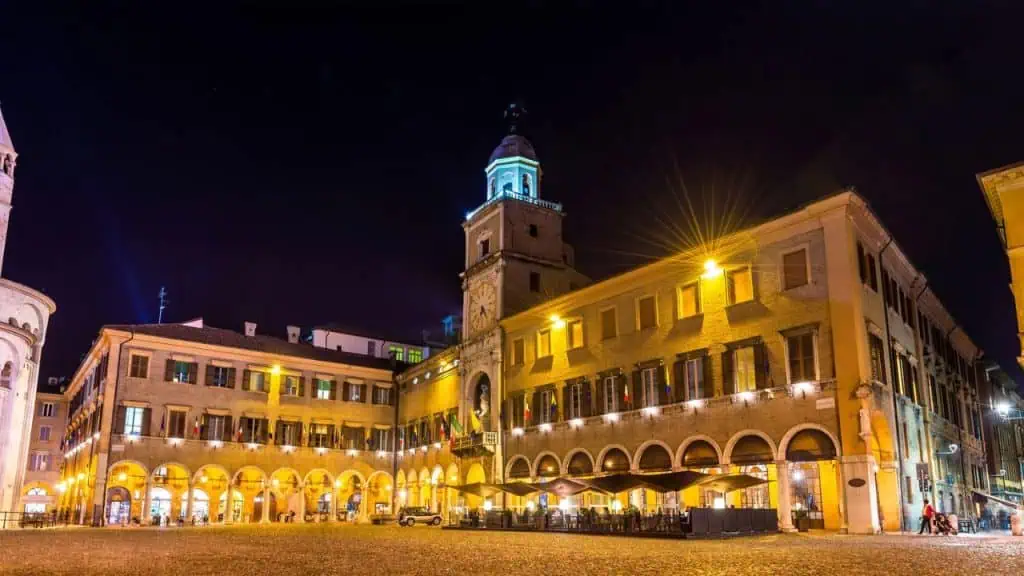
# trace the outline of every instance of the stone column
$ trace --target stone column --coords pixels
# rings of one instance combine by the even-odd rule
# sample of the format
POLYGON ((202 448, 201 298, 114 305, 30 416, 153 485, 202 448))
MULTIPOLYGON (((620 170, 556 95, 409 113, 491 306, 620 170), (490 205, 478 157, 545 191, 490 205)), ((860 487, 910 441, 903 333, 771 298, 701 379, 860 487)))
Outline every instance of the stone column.
POLYGON ((329 522, 337 522, 337 509, 338 491, 336 485, 332 484, 331 495, 329 506, 329 522))
POLYGON ((270 500, 270 496, 269 487, 264 484, 262 495, 261 517, 259 521, 262 525, 270 522, 269 516, 270 500))
POLYGON ((304 523, 306 519, 304 519, 306 511, 306 500, 305 487, 304 482, 298 486, 300 502, 299 511, 297 518, 297 523, 304 523))
POLYGON ((791 532, 795 530, 792 521, 791 512, 790 479, 788 465, 787 461, 783 460, 776 461, 778 484, 778 513, 780 530, 786 532, 791 532))
POLYGON ((232 500, 233 494, 233 490, 230 485, 226 488, 225 499, 225 509, 223 523, 225 525, 229 525, 233 524, 233 504, 232 500))
POLYGON ((839 533, 844 534, 848 534, 848 526, 846 514, 846 494, 844 488, 844 482, 843 478, 842 467, 837 459, 833 461, 837 486, 836 491, 840 520, 840 524, 839 533))
POLYGON ((151 509, 151 478, 147 476, 144 489, 143 505, 143 509, 140 514, 142 525, 149 525, 151 518, 150 507, 151 509))
POLYGON ((847 525, 849 534, 877 534, 880 530, 880 524, 877 494, 877 485, 875 481, 875 462, 872 455, 853 455, 842 457, 841 466, 842 475, 848 482, 842 487, 846 497, 847 525))
POLYGON ((187 490, 187 494, 184 515, 184 521, 186 525, 191 525, 194 503, 194 487, 190 480, 187 490))
POLYGON ((367 496, 368 490, 362 487, 360 490, 361 498, 360 496, 359 507, 357 513, 357 523, 369 523, 368 507, 367 496))

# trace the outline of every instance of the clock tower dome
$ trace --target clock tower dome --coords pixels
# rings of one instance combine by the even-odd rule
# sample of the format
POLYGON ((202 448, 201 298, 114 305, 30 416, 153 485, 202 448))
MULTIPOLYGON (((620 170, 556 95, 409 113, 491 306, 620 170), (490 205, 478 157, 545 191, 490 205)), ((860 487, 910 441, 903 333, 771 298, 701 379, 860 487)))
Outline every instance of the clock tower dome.
POLYGON ((542 174, 541 165, 532 143, 520 133, 520 123, 526 111, 514 103, 505 112, 510 131, 492 152, 485 169, 485 202, 467 214, 463 226, 465 233, 465 270, 462 275, 464 292, 463 323, 464 341, 488 332, 500 319, 583 285, 588 280, 573 269, 573 249, 562 239, 562 208, 560 204, 542 199, 542 174))

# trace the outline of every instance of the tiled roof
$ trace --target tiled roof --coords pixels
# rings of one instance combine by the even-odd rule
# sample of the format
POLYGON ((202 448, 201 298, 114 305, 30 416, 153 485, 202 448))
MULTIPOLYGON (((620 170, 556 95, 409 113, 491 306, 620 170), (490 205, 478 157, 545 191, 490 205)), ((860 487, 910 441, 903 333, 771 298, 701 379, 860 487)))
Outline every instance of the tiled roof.
MULTIPOLYGON (((103 328, 184 341, 255 351, 286 356, 298 357, 321 361, 348 364, 363 367, 392 370, 391 359, 379 358, 339 351, 319 348, 303 343, 292 343, 273 337, 264 335, 248 336, 234 331, 206 326, 200 328, 178 324, 140 324, 138 325, 108 325, 103 328)), ((403 363, 398 363, 396 369, 400 371, 406 367, 403 363)))

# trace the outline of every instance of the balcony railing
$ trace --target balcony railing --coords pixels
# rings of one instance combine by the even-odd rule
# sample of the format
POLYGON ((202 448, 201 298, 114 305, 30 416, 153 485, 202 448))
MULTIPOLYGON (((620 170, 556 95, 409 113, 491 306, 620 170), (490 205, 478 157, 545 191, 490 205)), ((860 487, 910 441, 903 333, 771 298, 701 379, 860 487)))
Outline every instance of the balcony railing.
POLYGON ((452 446, 452 453, 458 457, 475 457, 493 455, 498 443, 498 432, 484 432, 482 433, 475 433, 455 439, 452 446))
POLYGON ((259 452, 264 451, 274 451, 286 454, 326 456, 332 454, 342 454, 352 457, 380 458, 379 459, 391 458, 392 454, 391 450, 362 450, 339 447, 335 448, 329 447, 281 445, 271 445, 263 443, 241 442, 222 440, 201 440, 153 436, 127 435, 114 434, 111 438, 111 445, 125 447, 137 445, 158 446, 165 446, 173 449, 210 450, 208 451, 227 450, 259 452))
POLYGON ((508 191, 500 192, 476 209, 466 214, 466 220, 469 220, 476 214, 488 206, 503 199, 511 199, 523 202, 558 212, 562 212, 562 207, 560 203, 553 202, 530 196, 508 191))

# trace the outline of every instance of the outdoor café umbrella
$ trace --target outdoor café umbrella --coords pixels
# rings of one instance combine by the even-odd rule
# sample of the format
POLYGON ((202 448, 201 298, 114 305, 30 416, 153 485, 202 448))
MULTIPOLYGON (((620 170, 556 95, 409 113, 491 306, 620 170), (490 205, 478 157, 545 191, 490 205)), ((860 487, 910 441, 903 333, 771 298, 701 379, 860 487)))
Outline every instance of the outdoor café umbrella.
POLYGON ((545 492, 551 493, 563 498, 575 495, 592 489, 592 487, 586 484, 564 478, 557 478, 548 482, 539 483, 533 484, 536 488, 545 492))
POLYGON ((613 495, 621 493, 644 485, 643 479, 639 476, 627 473, 621 473, 587 479, 579 482, 584 482, 592 488, 605 493, 613 495))
POLYGON ((501 491, 500 487, 497 485, 482 483, 473 483, 460 486, 456 486, 452 487, 460 492, 467 493, 484 498, 489 498, 501 491))
POLYGON ((707 487, 719 492, 726 493, 763 484, 769 481, 746 474, 719 474, 717 475, 711 475, 697 482, 700 486, 707 487))
POLYGON ((703 481, 709 475, 698 472, 687 470, 680 471, 647 475, 637 475, 648 488, 660 493, 676 492, 703 481))
POLYGON ((541 490, 536 485, 524 482, 515 482, 496 485, 497 488, 504 492, 518 496, 523 497, 539 491, 541 490))

